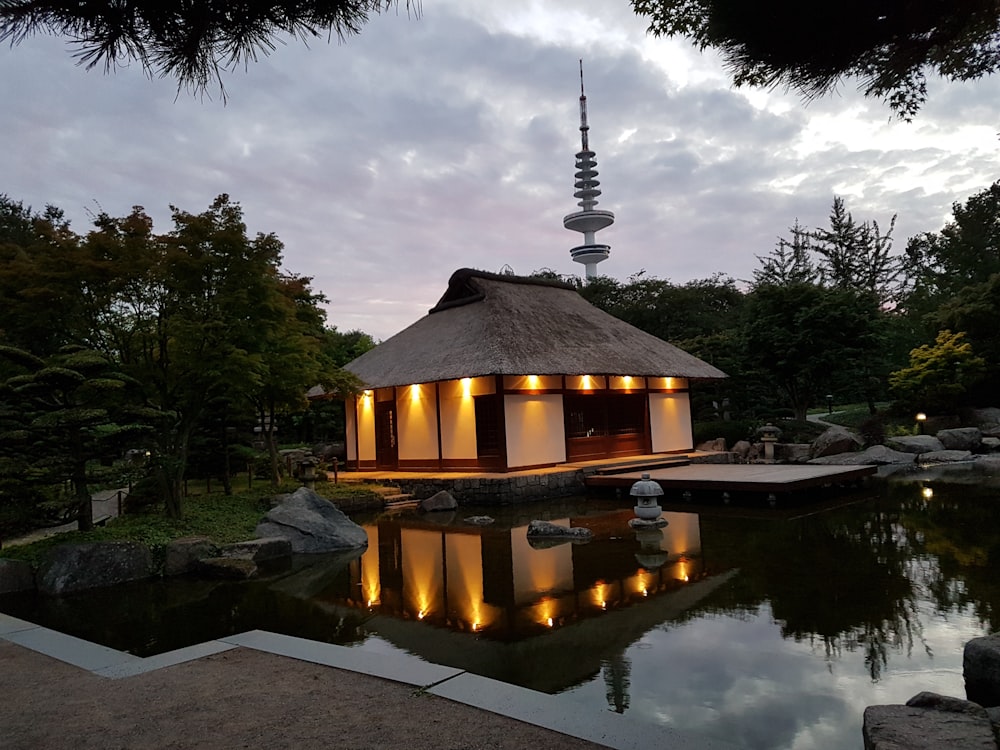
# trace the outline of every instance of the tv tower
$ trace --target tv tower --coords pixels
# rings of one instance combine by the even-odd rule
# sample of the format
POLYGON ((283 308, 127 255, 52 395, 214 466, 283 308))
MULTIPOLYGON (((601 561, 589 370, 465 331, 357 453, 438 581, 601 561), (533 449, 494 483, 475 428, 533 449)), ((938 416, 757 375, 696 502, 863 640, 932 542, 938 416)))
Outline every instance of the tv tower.
POLYGON ((584 243, 570 250, 571 257, 576 262, 584 264, 586 279, 597 277, 597 264, 607 259, 610 254, 610 245, 595 243, 596 232, 613 224, 615 219, 614 214, 610 211, 595 209, 602 191, 598 187, 595 153, 589 149, 586 98, 584 91, 582 60, 580 60, 580 79, 581 85, 580 112, 581 149, 576 155, 575 192, 574 197, 580 199, 578 203, 582 210, 565 216, 563 222, 564 228, 584 234, 584 243))

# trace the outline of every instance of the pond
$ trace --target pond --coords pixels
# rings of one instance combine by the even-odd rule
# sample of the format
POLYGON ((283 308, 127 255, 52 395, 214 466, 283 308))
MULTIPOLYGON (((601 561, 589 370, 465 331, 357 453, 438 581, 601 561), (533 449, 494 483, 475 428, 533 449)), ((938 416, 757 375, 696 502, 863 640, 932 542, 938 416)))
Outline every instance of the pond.
POLYGON ((922 689, 963 697, 962 648, 968 639, 995 631, 1000 615, 1000 579, 991 572, 1000 559, 1000 492, 993 479, 964 466, 943 473, 914 473, 830 502, 777 511, 754 507, 668 507, 665 529, 636 532, 627 526, 632 509, 609 501, 582 498, 503 510, 466 508, 446 514, 401 513, 359 520, 369 533, 369 547, 364 553, 304 558, 257 581, 246 583, 170 580, 57 599, 17 596, 0 597, 0 611, 143 656, 255 628, 381 651, 399 651, 495 679, 559 695, 561 699, 757 749, 860 747, 862 713, 867 704, 904 702, 922 689), (534 517, 592 529, 591 543, 532 547, 524 532, 534 517), (485 527, 469 525, 465 517, 489 513, 497 522, 485 527))

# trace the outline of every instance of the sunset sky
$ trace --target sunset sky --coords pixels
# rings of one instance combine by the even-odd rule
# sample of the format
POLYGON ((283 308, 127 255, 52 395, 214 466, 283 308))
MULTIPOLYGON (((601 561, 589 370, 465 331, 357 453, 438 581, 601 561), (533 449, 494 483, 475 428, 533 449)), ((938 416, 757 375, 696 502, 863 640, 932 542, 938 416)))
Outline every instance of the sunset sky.
POLYGON ((577 209, 573 195, 574 154, 578 149, 578 60, 583 58, 591 129, 604 194, 598 208, 614 211, 618 222, 598 236, 613 249, 599 272, 623 280, 640 271, 679 283, 721 272, 738 280, 750 278, 756 264, 797 219, 805 227, 825 226, 834 195, 841 195, 857 221, 876 219, 884 230, 896 213, 895 248, 901 252, 909 235, 942 229, 954 204, 999 179, 1000 79, 958 85, 931 81, 929 103, 913 123, 898 122, 881 102, 862 99, 848 80, 837 95, 806 104, 794 93, 734 89, 716 56, 697 52, 687 41, 650 38, 627 2, 427 0, 418 18, 401 10, 375 18, 347 43, 289 40, 269 57, 224 77, 229 102, 178 92, 174 80, 148 79, 137 65, 108 75, 76 66, 64 40, 43 36, 0 50, 0 124, 6 142, 0 157, 0 192, 40 210, 48 202, 63 208, 77 231, 86 232, 93 211, 124 215, 134 204, 146 207, 160 231, 169 231, 169 205, 200 213, 221 192, 242 204, 250 231, 273 232, 285 243, 285 268, 314 278, 314 287, 329 296, 329 324, 386 338, 420 317, 438 300, 452 271, 463 266, 528 273, 545 267, 563 275, 584 273, 568 254, 580 237, 562 228, 561 218, 577 209))

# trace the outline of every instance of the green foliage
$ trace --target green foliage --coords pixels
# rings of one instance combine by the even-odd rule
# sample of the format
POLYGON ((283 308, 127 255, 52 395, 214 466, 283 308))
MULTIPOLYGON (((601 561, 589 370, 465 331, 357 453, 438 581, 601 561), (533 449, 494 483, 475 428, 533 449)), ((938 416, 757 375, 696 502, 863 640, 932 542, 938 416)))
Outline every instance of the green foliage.
POLYGON ((932 312, 936 305, 957 295, 965 288, 988 281, 991 276, 1000 273, 1000 180, 984 190, 971 196, 964 204, 953 203, 953 219, 939 232, 926 232, 909 239, 906 250, 911 273, 916 277, 917 287, 909 303, 910 307, 921 313, 932 312))
POLYGON ((976 384, 985 372, 985 361, 973 352, 973 348, 962 332, 953 333, 944 329, 937 336, 934 345, 924 345, 911 351, 909 366, 892 373, 889 382, 894 396, 898 402, 911 410, 919 410, 932 413, 949 413, 963 405, 963 396, 970 387, 976 384))
POLYGON ((695 421, 693 425, 693 432, 695 445, 718 438, 724 438, 727 446, 731 448, 738 441, 751 439, 753 432, 757 425, 755 422, 743 420, 714 420, 712 421, 695 421))
MULTIPOLYGON (((276 489, 262 483, 228 496, 220 493, 193 495, 187 498, 185 516, 181 519, 174 519, 158 514, 128 515, 110 520, 106 526, 83 532, 69 532, 56 535, 30 544, 3 548, 2 557, 32 561, 36 565, 48 550, 57 545, 70 542, 109 541, 136 541, 149 545, 157 557, 162 557, 163 548, 172 540, 189 536, 206 536, 219 545, 252 539, 257 525, 270 506, 270 499, 278 492, 291 492, 302 485, 289 481, 276 489)), ((348 504, 354 500, 378 497, 371 486, 317 483, 316 492, 340 504, 348 504)))
POLYGON ((849 289, 826 288, 815 284, 800 283, 783 286, 760 285, 748 296, 744 332, 747 362, 758 377, 784 393, 798 420, 804 421, 807 409, 820 401, 825 393, 853 388, 865 366, 865 360, 877 353, 878 343, 875 326, 879 314, 874 300, 870 295, 849 289))

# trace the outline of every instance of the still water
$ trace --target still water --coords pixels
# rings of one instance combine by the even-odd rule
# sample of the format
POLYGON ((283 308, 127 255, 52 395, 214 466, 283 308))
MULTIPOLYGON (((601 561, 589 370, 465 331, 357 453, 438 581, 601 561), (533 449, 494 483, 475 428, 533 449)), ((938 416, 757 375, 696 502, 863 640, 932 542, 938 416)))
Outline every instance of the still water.
POLYGON ((360 520, 370 536, 364 553, 305 559, 255 582, 165 581, 58 599, 0 597, 1 611, 143 656, 256 628, 386 652, 399 651, 649 723, 722 739, 750 748, 855 748, 861 746, 861 717, 867 704, 903 702, 923 689, 963 697, 962 648, 967 639, 995 631, 1000 617, 1000 580, 992 570, 1000 559, 1000 492, 996 479, 963 467, 940 474, 912 474, 830 503, 774 511, 756 507, 668 507, 664 530, 635 532, 626 525, 633 513, 619 503, 581 499, 513 509, 460 509, 457 513, 419 515, 413 512, 360 520), (590 543, 534 547, 525 537, 526 524, 535 517, 593 530, 590 543), (489 513, 497 522, 485 527, 469 525, 465 517, 489 513))

